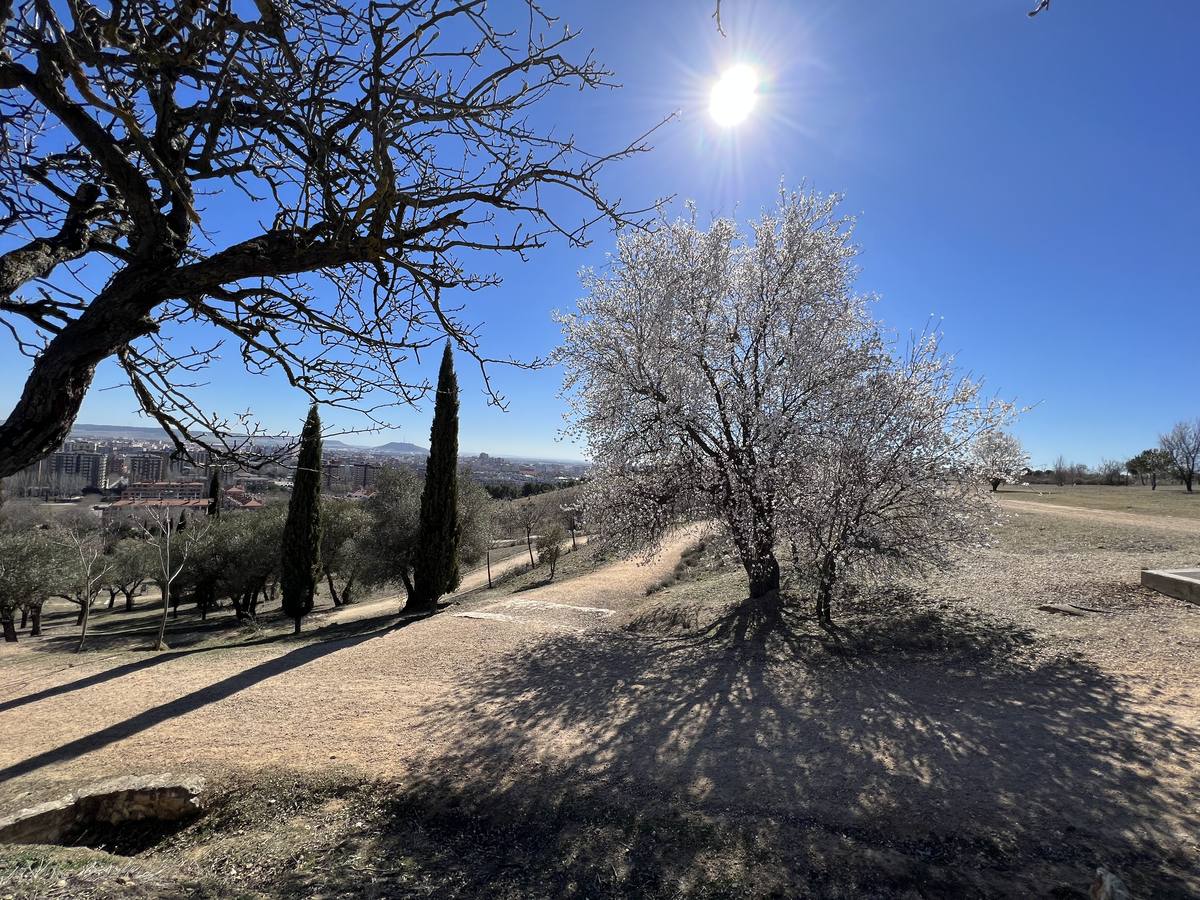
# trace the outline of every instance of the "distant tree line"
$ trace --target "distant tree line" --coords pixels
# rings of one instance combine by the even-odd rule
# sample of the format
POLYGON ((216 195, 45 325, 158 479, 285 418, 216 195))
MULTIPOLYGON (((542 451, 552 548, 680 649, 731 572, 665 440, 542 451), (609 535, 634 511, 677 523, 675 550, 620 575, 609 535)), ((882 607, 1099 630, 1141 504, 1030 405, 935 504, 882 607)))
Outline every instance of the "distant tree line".
POLYGON ((536 495, 575 486, 580 483, 580 479, 566 479, 553 482, 533 481, 520 484, 503 483, 495 484, 483 484, 492 498, 500 500, 509 500, 536 495))
POLYGON ((203 621, 213 610, 227 606, 238 621, 253 621, 278 600, 278 611, 292 621, 296 632, 315 605, 320 584, 334 607, 353 602, 366 590, 395 584, 405 588, 405 612, 424 614, 435 610, 440 597, 458 588, 460 566, 480 562, 490 545, 496 504, 482 486, 459 475, 457 467, 458 391, 449 345, 439 375, 429 463, 424 478, 408 468, 385 468, 374 496, 363 502, 323 497, 320 490, 321 422, 314 405, 304 426, 289 505, 220 516, 220 478, 209 482, 210 513, 191 516, 168 507, 154 507, 108 523, 80 509, 45 517, 46 508, 22 503, 0 509, 0 620, 6 640, 13 641, 31 622, 30 635, 39 635, 43 605, 51 598, 61 598, 78 606, 79 648, 84 647, 90 611, 105 593, 111 610, 121 596, 129 612, 146 585, 157 586, 162 612, 156 645, 164 649, 168 613, 177 617, 181 604, 194 604, 203 621))
POLYGON ((1058 456, 1051 468, 1029 471, 1025 479, 1031 483, 1066 485, 1124 485, 1134 483, 1156 489, 1160 481, 1180 482, 1190 494, 1195 488, 1197 471, 1200 466, 1200 419, 1176 423, 1171 429, 1160 436, 1158 446, 1146 449, 1124 461, 1108 458, 1102 459, 1097 467, 1091 468, 1086 464, 1068 460, 1062 455, 1058 456))

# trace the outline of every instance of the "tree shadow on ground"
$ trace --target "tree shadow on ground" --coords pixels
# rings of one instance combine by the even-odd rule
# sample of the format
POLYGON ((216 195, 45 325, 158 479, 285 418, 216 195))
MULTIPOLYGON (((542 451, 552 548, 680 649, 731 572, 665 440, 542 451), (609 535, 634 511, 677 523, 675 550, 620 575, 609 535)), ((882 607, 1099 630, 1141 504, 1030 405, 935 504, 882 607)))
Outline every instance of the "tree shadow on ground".
MULTIPOLYGON (((150 654, 66 683, 50 687, 0 702, 0 713, 5 711, 115 680, 138 671, 161 665, 176 659, 197 654, 268 646, 276 644, 308 645, 342 641, 361 636, 371 637, 386 631, 391 626, 405 623, 403 619, 398 623, 396 612, 326 625, 319 628, 303 631, 298 635, 291 633, 291 619, 280 614, 270 617, 286 624, 286 629, 247 640, 198 647, 193 645, 203 642, 204 636, 181 639, 168 630, 167 643, 175 649, 158 652, 149 644, 133 649, 145 651, 150 654)), ((71 655, 73 659, 83 662, 88 658, 71 655)), ((157 637, 156 631, 145 636, 157 637)))
MULTIPOLYGON (((304 665, 322 657, 384 635, 426 617, 410 616, 398 619, 393 615, 373 621, 368 619, 346 625, 360 626, 351 636, 330 640, 328 630, 322 640, 305 643, 281 655, 264 661, 223 679, 55 748, 22 760, 0 770, 0 782, 30 774, 50 765, 71 760, 137 734, 157 725, 227 698, 264 680, 304 665)), ((156 655, 65 685, 12 701, 18 705, 117 678, 137 669, 158 665, 180 656, 200 651, 156 655)))
POLYGON ((1122 682, 1085 660, 1046 655, 1034 635, 1002 622, 928 605, 853 622, 833 654, 828 638, 793 612, 771 621, 735 609, 691 633, 669 636, 603 631, 567 634, 471 674, 452 706, 426 709, 425 728, 453 739, 454 752, 430 762, 431 780, 398 799, 392 827, 402 832, 417 808, 445 808, 448 797, 467 795, 476 829, 533 835, 509 848, 500 838, 488 845, 500 860, 518 858, 539 841, 554 851, 525 861, 561 887, 587 882, 594 894, 670 893, 719 858, 754 875, 753 893, 896 896, 911 888, 919 896, 1084 896, 1097 864, 1119 871, 1139 896, 1185 897, 1200 889, 1193 838, 1200 828, 1200 774, 1191 769, 1200 749, 1200 735, 1159 712, 1139 706, 1122 682), (690 823, 712 839, 668 839, 661 852, 654 848, 670 821, 690 823), (549 839, 553 830, 573 829, 574 839, 549 839))

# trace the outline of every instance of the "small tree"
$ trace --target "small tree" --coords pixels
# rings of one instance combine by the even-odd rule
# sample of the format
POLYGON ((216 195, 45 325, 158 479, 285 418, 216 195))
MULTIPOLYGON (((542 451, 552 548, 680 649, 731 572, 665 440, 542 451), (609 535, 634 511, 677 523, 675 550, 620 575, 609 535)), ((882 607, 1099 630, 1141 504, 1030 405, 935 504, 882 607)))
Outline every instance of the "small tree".
POLYGON ((996 492, 1001 484, 1010 483, 1019 479, 1028 469, 1029 458, 1018 439, 1013 434, 997 431, 984 431, 976 441, 974 447, 975 463, 985 480, 990 483, 992 492, 996 492))
POLYGON ((321 523, 320 491, 321 483, 321 427, 317 406, 313 404, 304 425, 287 517, 282 539, 281 574, 282 603, 284 613, 294 620, 294 633, 300 633, 302 619, 313 609, 317 577, 320 571, 321 523))
POLYGON ((440 366, 424 487, 422 493, 417 553, 414 563, 414 593, 405 609, 414 612, 428 612, 434 610, 439 597, 456 589, 460 580, 458 552, 460 533, 458 498, 458 388, 451 347, 447 341, 440 366))
POLYGON ((1053 468, 1055 482, 1057 486, 1061 487, 1066 485, 1071 478, 1072 470, 1064 456, 1060 455, 1055 460, 1053 468))
POLYGON ((152 564, 148 573, 159 587, 162 601, 162 611, 154 650, 169 650, 165 637, 168 614, 172 601, 172 586, 184 569, 197 546, 206 536, 207 526, 180 528, 167 507, 156 508, 152 507, 143 513, 138 525, 150 549, 148 556, 152 564))
POLYGON ((97 521, 84 513, 74 516, 63 517, 53 528, 54 540, 60 551, 58 558, 62 581, 65 592, 61 594, 81 606, 78 621, 81 627, 80 639, 75 652, 82 651, 86 639, 91 607, 104 584, 113 563, 104 555, 104 540, 97 521))
POLYGON ((405 587, 407 602, 414 594, 412 571, 416 553, 421 504, 422 484, 419 478, 407 468, 388 468, 382 470, 376 485, 376 492, 364 505, 372 524, 353 542, 359 565, 358 572, 362 584, 369 586, 399 583, 405 587))
POLYGON ((321 540, 321 567, 325 576, 331 599, 335 607, 351 603, 355 595, 353 591, 359 573, 360 555, 356 551, 356 538, 371 527, 371 517, 361 504, 343 499, 323 501, 321 540), (341 588, 337 588, 336 579, 341 579, 341 588))
POLYGON ((1144 452, 1145 464, 1149 471, 1152 490, 1156 490, 1159 473, 1169 473, 1172 469, 1172 456, 1158 447, 1144 452))
POLYGON ((41 532, 27 529, 5 529, 0 530, 0 624, 5 642, 16 642, 18 638, 14 618, 17 609, 34 611, 33 635, 37 635, 41 604, 52 588, 53 550, 41 532))
POLYGON ((546 530, 538 539, 538 560, 540 564, 548 567, 548 580, 552 581, 555 577, 557 564, 560 558, 563 543, 566 537, 564 529, 556 523, 546 530))
POLYGON ((536 565, 533 544, 533 534, 543 520, 543 511, 540 503, 531 496, 518 501, 513 501, 510 505, 507 517, 511 523, 523 533, 526 541, 531 567, 536 565))
POLYGON ((1197 468, 1200 463, 1200 419, 1190 422, 1184 421, 1178 423, 1168 432, 1160 437, 1160 448, 1170 460, 1174 473, 1184 484, 1187 492, 1193 492, 1197 468))
POLYGON ((117 593, 124 596, 126 612, 134 610, 134 599, 141 590, 149 570, 145 546, 144 542, 131 538, 126 538, 119 541, 110 553, 111 567, 106 585, 110 593, 110 601, 117 593))

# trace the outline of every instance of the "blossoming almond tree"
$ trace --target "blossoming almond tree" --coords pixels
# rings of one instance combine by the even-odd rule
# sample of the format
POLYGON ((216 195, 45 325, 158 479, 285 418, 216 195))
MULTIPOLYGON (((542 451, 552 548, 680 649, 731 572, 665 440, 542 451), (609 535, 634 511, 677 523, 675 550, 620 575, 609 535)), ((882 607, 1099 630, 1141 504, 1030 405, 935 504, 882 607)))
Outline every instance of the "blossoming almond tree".
POLYGON ((990 483, 992 492, 997 491, 1000 485, 1018 480, 1027 471, 1029 459, 1019 440, 1013 435, 1000 431, 991 431, 981 435, 975 444, 974 450, 976 457, 975 461, 980 469, 983 479, 990 483))
POLYGON ((956 373, 952 359, 940 353, 938 334, 926 332, 904 349, 878 355, 874 369, 856 378, 814 439, 799 441, 784 502, 780 503, 780 531, 787 537, 797 575, 813 584, 818 623, 832 631, 831 602, 849 579, 862 582, 950 567, 958 550, 984 545, 997 510, 980 486, 983 477, 997 470, 988 467, 977 452, 980 443, 989 443, 1015 411, 1012 405, 996 400, 980 402, 980 384, 956 373))
POLYGON ((970 447, 1012 411, 1006 404, 976 404, 978 387, 953 378, 953 366, 938 351, 936 339, 922 338, 907 355, 894 353, 852 286, 856 273, 851 220, 837 213, 837 198, 802 192, 782 195, 778 209, 753 222, 749 239, 742 241, 733 222, 718 219, 706 232, 693 219, 623 236, 607 273, 585 273, 586 294, 575 313, 562 315, 565 392, 572 407, 572 431, 585 442, 596 467, 587 498, 589 514, 607 535, 629 548, 654 546, 672 526, 684 519, 712 518, 729 533, 748 574, 751 601, 767 608, 779 605, 780 567, 775 548, 791 545, 793 560, 811 576, 827 564, 822 619, 828 621, 828 600, 846 562, 864 569, 868 559, 936 563, 947 560, 952 547, 978 539, 987 502, 970 486, 979 482, 970 447))
POLYGON ((751 242, 741 244, 735 223, 720 219, 706 232, 690 220, 623 236, 608 274, 586 273, 587 294, 576 313, 562 316, 566 388, 576 427, 596 466, 588 506, 606 532, 631 545, 655 543, 681 515, 716 517, 730 534, 749 577, 751 597, 777 603, 780 580, 776 503, 790 476, 797 441, 817 435, 849 383, 871 366, 881 347, 863 298, 852 293, 855 249, 850 241, 851 221, 836 214, 837 198, 801 193, 783 197, 779 209, 755 222, 751 242))

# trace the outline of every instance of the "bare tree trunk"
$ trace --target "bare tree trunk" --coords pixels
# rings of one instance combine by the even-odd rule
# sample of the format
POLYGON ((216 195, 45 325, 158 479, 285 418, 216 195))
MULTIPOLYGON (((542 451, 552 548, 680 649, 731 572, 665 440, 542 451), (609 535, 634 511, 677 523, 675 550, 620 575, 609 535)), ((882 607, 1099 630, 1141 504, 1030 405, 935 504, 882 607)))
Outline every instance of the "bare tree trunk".
POLYGON ((326 574, 327 582, 331 599, 335 608, 342 606, 343 603, 336 589, 332 573, 330 570, 326 570, 326 574))
POLYGON ((4 614, 0 620, 2 626, 4 642, 15 643, 18 641, 17 631, 14 623, 14 619, 11 611, 4 614))
POLYGON ((83 648, 87 633, 87 628, 89 620, 92 602, 91 598, 86 598, 82 608, 82 628, 79 642, 74 652, 79 653, 83 648))
POLYGON ((165 643, 165 631, 167 623, 167 616, 170 603, 170 580, 160 583, 160 589, 162 596, 163 607, 161 616, 156 644, 154 649, 159 650, 164 650, 169 649, 165 643))
POLYGON ((527 543, 527 548, 529 553, 530 563, 532 567, 536 567, 536 561, 533 554, 531 536, 531 529, 526 529, 527 543))
POLYGON ((831 554, 826 554, 819 569, 816 602, 818 623, 822 629, 832 632, 836 630, 831 615, 831 600, 836 585, 837 575, 836 561, 831 554))
POLYGON ((488 585, 489 589, 493 587, 490 563, 490 544, 486 550, 486 561, 488 585))
POLYGON ((31 611, 31 623, 30 636, 32 637, 41 635, 41 608, 40 605, 31 611))
POLYGON ((29 614, 29 608, 26 606, 22 606, 21 611, 21 619, 19 627, 23 630, 27 627, 29 614))

